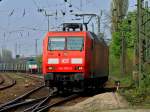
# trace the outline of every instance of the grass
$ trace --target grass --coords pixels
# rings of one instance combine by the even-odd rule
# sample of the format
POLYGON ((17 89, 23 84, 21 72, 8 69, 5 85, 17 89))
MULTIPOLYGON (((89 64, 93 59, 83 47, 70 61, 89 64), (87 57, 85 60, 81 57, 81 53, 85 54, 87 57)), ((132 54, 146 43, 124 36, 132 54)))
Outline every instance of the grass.
POLYGON ((121 95, 125 97, 127 101, 132 105, 130 106, 135 106, 147 108, 150 108, 150 98, 149 94, 150 96, 150 91, 148 92, 141 92, 137 89, 133 88, 128 88, 130 89, 121 89, 119 92, 121 95))
POLYGON ((142 107, 145 108, 150 108, 150 85, 149 87, 147 86, 144 90, 143 88, 141 89, 137 88, 133 85, 132 76, 131 74, 128 74, 124 76, 122 76, 118 74, 112 74, 111 77, 113 77, 120 81, 121 82, 121 86, 125 87, 124 86, 128 88, 124 88, 123 88, 119 90, 119 93, 126 98, 126 100, 132 105, 130 106, 134 106, 142 108, 142 107))
MULTIPOLYGON (((132 106, 143 108, 150 108, 150 77, 148 80, 144 81, 143 80, 143 84, 142 88, 139 88, 135 87, 132 79, 132 69, 133 71, 132 62, 132 58, 128 60, 126 64, 127 66, 126 65, 127 74, 125 75, 121 75, 120 72, 120 60, 115 58, 116 57, 110 56, 110 77, 111 77, 120 81, 122 86, 126 86, 129 88, 124 88, 119 90, 119 93, 126 98, 126 99, 131 105, 132 106)), ((148 70, 150 70, 149 68, 150 68, 148 65, 148 70)), ((150 74, 146 74, 146 75, 150 75, 150 74)))
POLYGON ((112 64, 110 61, 110 77, 116 80, 119 80, 120 81, 122 86, 130 86, 132 83, 132 76, 131 72, 127 72, 125 75, 121 75, 120 70, 119 61, 115 60, 114 59, 112 64))

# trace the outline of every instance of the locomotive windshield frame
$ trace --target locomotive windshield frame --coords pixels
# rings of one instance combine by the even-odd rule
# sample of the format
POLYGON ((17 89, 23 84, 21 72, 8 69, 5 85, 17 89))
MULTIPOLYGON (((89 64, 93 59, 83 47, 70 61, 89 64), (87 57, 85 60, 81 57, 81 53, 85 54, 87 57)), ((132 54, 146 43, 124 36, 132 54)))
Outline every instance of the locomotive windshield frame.
POLYGON ((48 44, 48 50, 52 51, 55 50, 65 50, 65 46, 67 45, 65 45, 66 41, 65 43, 66 40, 65 37, 49 37, 48 44))
POLYGON ((48 40, 48 50, 51 51, 57 51, 61 50, 60 51, 64 50, 71 51, 82 51, 84 48, 84 37, 80 36, 51 36, 53 37, 49 37, 48 40))

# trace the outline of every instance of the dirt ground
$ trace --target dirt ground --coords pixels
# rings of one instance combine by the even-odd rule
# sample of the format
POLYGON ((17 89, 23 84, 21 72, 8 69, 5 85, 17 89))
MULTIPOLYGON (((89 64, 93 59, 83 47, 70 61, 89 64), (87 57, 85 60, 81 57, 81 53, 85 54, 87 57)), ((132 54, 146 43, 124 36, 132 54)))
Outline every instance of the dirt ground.
POLYGON ((7 74, 5 75, 1 75, 4 81, 1 85, 0 83, 0 88, 2 88, 6 86, 12 85, 13 81, 13 80, 8 77, 7 74))
MULTIPOLYGON (((94 96, 72 106, 60 107, 51 109, 49 112, 135 112, 135 109, 129 109, 127 108, 131 108, 126 100, 121 96, 117 93, 109 92, 105 93, 104 93, 94 96)), ((138 109, 140 110, 136 110, 136 112, 150 112, 150 110, 146 109, 138 109)))
POLYGON ((4 75, 6 74, 10 76, 11 78, 15 79, 17 84, 14 86, 10 88, 0 91, 0 104, 7 102, 15 98, 20 95, 24 94, 25 92, 30 90, 42 84, 41 83, 41 82, 36 79, 36 80, 31 79, 33 78, 29 78, 22 76, 20 75, 22 74, 17 73, 19 74, 11 73, 0 73, 0 74, 4 75))
POLYGON ((108 93, 104 93, 96 95, 85 100, 81 102, 74 105, 75 106, 69 106, 56 108, 52 111, 56 110, 54 111, 58 112, 56 111, 60 112, 58 111, 63 112, 95 112, 97 110, 104 110, 113 109, 122 108, 126 108, 128 107, 128 103, 119 95, 116 93, 110 92, 106 92, 108 93))

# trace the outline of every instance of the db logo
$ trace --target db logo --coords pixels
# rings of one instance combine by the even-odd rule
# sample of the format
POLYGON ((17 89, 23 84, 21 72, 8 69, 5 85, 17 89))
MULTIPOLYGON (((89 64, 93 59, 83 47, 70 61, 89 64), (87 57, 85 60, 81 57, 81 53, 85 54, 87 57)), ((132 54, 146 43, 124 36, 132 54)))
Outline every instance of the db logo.
POLYGON ((62 59, 62 61, 60 62, 65 63, 69 63, 69 59, 62 59))

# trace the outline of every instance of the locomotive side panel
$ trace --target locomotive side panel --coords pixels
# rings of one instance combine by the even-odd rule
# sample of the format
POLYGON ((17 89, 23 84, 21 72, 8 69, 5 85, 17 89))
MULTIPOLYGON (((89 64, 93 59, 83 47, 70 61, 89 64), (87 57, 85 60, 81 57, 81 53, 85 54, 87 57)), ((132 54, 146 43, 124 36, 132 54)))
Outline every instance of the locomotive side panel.
POLYGON ((107 52, 107 46, 103 45, 105 44, 99 41, 100 40, 95 40, 94 54, 95 54, 94 58, 95 70, 94 68, 95 72, 95 77, 103 77, 108 76, 107 68, 108 64, 107 66, 108 60, 108 55, 106 54, 107 52))
MULTIPOLYGON (((88 33, 87 37, 86 38, 86 64, 85 64, 89 71, 88 72, 88 77, 91 78, 96 78, 101 77, 108 76, 108 68, 109 70, 108 66, 109 68, 108 59, 108 47, 104 42, 103 40, 99 40, 96 35, 91 34, 93 33, 88 33)), ((87 72, 86 73, 87 75, 87 72)))
POLYGON ((94 59, 95 65, 95 76, 98 77, 100 77, 98 76, 103 74, 103 65, 102 67, 103 63, 103 47, 100 43, 100 42, 96 40, 95 43, 94 53, 95 51, 94 55, 95 54, 94 58, 96 59, 94 59))
POLYGON ((93 60, 92 62, 93 58, 93 51, 92 44, 93 40, 88 36, 90 35, 86 35, 86 37, 85 44, 86 42, 85 46, 86 44, 85 49, 85 61, 86 59, 85 64, 85 73, 86 77, 84 78, 90 78, 93 73, 92 70, 93 72, 93 60))
POLYGON ((105 61, 104 62, 105 70, 105 74, 108 75, 109 75, 109 48, 110 47, 106 46, 104 48, 104 57, 105 61))

